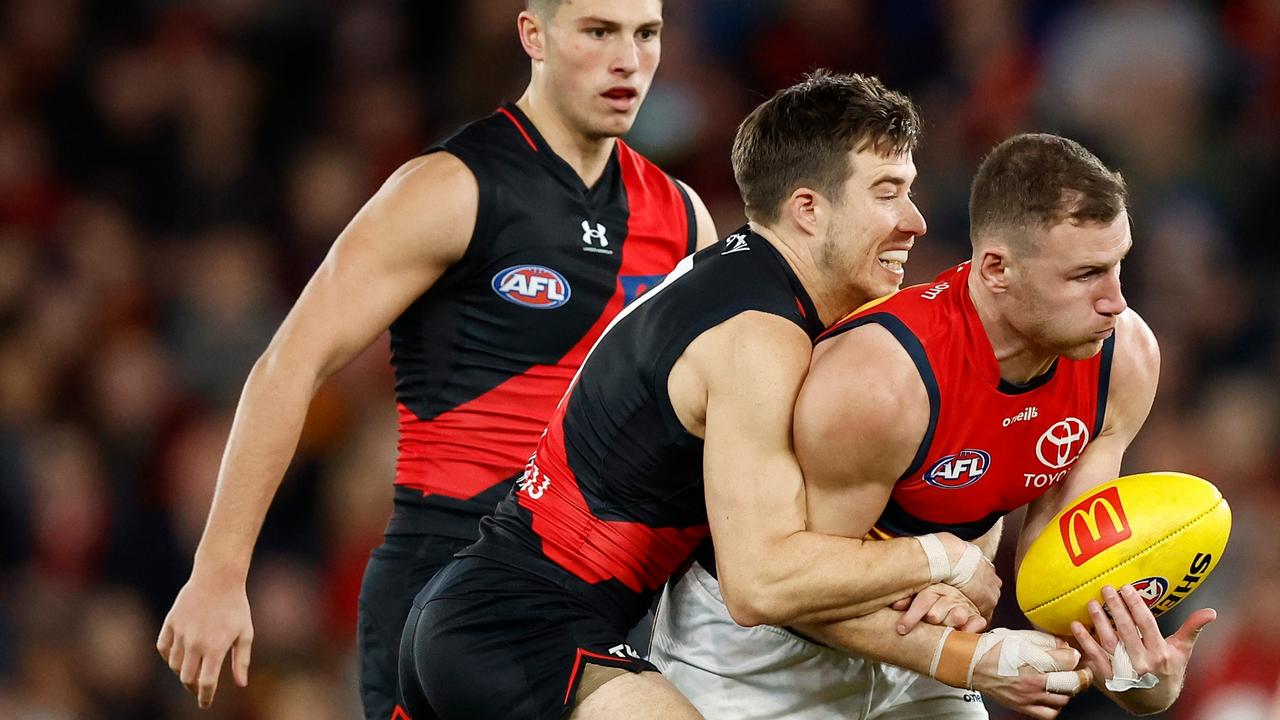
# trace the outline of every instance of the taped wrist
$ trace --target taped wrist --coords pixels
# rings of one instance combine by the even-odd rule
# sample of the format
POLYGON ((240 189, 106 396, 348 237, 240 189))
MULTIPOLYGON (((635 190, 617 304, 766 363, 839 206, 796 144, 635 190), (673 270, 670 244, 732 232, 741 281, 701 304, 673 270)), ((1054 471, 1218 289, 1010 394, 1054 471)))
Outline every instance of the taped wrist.
POLYGON ((943 583, 957 587, 965 584, 971 579, 983 558, 981 551, 976 545, 967 543, 964 551, 953 568, 942 542, 935 533, 915 537, 920 544, 925 553, 930 565, 931 583, 943 583))
POLYGON ((930 676, 948 685, 959 688, 970 688, 972 669, 976 664, 977 651, 981 634, 959 631, 946 626, 935 648, 929 671, 930 676))

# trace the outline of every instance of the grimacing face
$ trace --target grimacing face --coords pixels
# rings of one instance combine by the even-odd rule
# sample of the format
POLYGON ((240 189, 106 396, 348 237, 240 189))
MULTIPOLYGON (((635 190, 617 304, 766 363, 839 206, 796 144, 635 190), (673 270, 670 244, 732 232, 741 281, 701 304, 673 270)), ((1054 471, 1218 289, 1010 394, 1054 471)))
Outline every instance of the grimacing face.
POLYGON ((1120 282, 1121 262, 1132 246, 1128 212, 1123 212, 1109 224, 1062 222, 1048 229, 1031 230, 1042 235, 1031 240, 1039 249, 1016 254, 1009 263, 1015 271, 1010 276, 1006 317, 1011 326, 1035 345, 1051 353, 1074 359, 1085 359, 1099 353, 1104 342, 1114 331, 1118 316, 1127 308, 1120 282))
POLYGON ((843 189, 843 196, 833 203, 832 218, 826 230, 821 253, 821 262, 837 281, 843 284, 856 306, 898 290, 904 277, 904 266, 916 238, 928 232, 926 222, 911 198, 910 190, 917 173, 910 152, 886 157, 868 148, 850 154, 852 172, 843 189))
POLYGON ((590 138, 618 137, 628 132, 649 89, 660 60, 660 33, 662 26, 662 0, 572 0, 559 5, 552 18, 543 20, 546 31, 541 80, 548 97, 572 128, 590 138))

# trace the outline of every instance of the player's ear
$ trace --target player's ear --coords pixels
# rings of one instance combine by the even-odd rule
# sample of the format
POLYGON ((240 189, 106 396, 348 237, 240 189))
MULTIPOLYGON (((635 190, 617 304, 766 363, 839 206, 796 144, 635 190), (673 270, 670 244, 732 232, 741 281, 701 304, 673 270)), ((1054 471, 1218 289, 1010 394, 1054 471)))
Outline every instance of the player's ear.
POLYGON ((821 223, 828 221, 825 201, 819 193, 813 189, 802 186, 793 191, 789 197, 784 200, 781 211, 783 218, 788 218, 801 229, 809 235, 820 235, 821 223))
POLYGON ((520 13, 517 19, 518 32, 523 49, 532 60, 540 61, 545 59, 545 50, 546 30, 544 26, 544 20, 531 11, 525 10, 520 13))
POLYGON ((1000 245, 984 245, 977 249, 973 261, 973 272, 977 273, 982 283, 993 293, 1001 293, 1006 291, 1010 283, 1011 275, 1013 271, 1009 263, 1010 255, 1008 249, 1000 245))

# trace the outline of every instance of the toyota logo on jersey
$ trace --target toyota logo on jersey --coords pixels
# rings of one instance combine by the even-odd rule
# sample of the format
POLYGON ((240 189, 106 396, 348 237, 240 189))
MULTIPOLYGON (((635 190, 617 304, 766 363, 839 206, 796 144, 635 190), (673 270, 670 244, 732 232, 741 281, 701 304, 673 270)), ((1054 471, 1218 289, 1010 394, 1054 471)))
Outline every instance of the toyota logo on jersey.
POLYGON ((1040 437, 1037 443, 1036 452, 1038 459, 1045 465, 1054 469, 1061 469, 1073 463, 1083 451, 1090 438, 1089 432, 1083 421, 1073 417, 1069 417, 1048 428, 1040 437))
POLYGON ((496 274, 492 281, 492 288, 500 296, 512 303, 535 309, 552 309, 560 307, 567 303, 571 295, 571 289, 563 275, 547 267, 535 265, 521 265, 505 269, 496 274))
POLYGON ((965 487, 977 482, 989 469, 991 457, 989 453, 975 449, 965 449, 957 453, 942 457, 924 475, 925 483, 943 489, 956 489, 965 487))

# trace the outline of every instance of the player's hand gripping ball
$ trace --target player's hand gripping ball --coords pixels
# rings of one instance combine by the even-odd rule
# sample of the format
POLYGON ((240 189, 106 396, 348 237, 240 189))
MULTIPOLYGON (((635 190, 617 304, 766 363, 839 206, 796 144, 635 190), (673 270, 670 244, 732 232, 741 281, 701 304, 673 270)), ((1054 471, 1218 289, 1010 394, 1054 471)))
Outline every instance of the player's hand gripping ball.
POLYGON ((1156 616, 1168 611, 1188 596, 1216 566, 1227 543, 1231 525, 1230 507, 1215 486, 1204 480, 1184 473, 1156 472, 1123 477, 1094 488, 1074 500, 1052 520, 1030 546, 1019 569, 1016 585, 1017 602, 1030 621, 1051 633, 1067 636, 1073 619, 1089 627, 1093 626, 1085 607, 1089 600, 1101 598, 1102 586, 1133 585, 1156 616))

